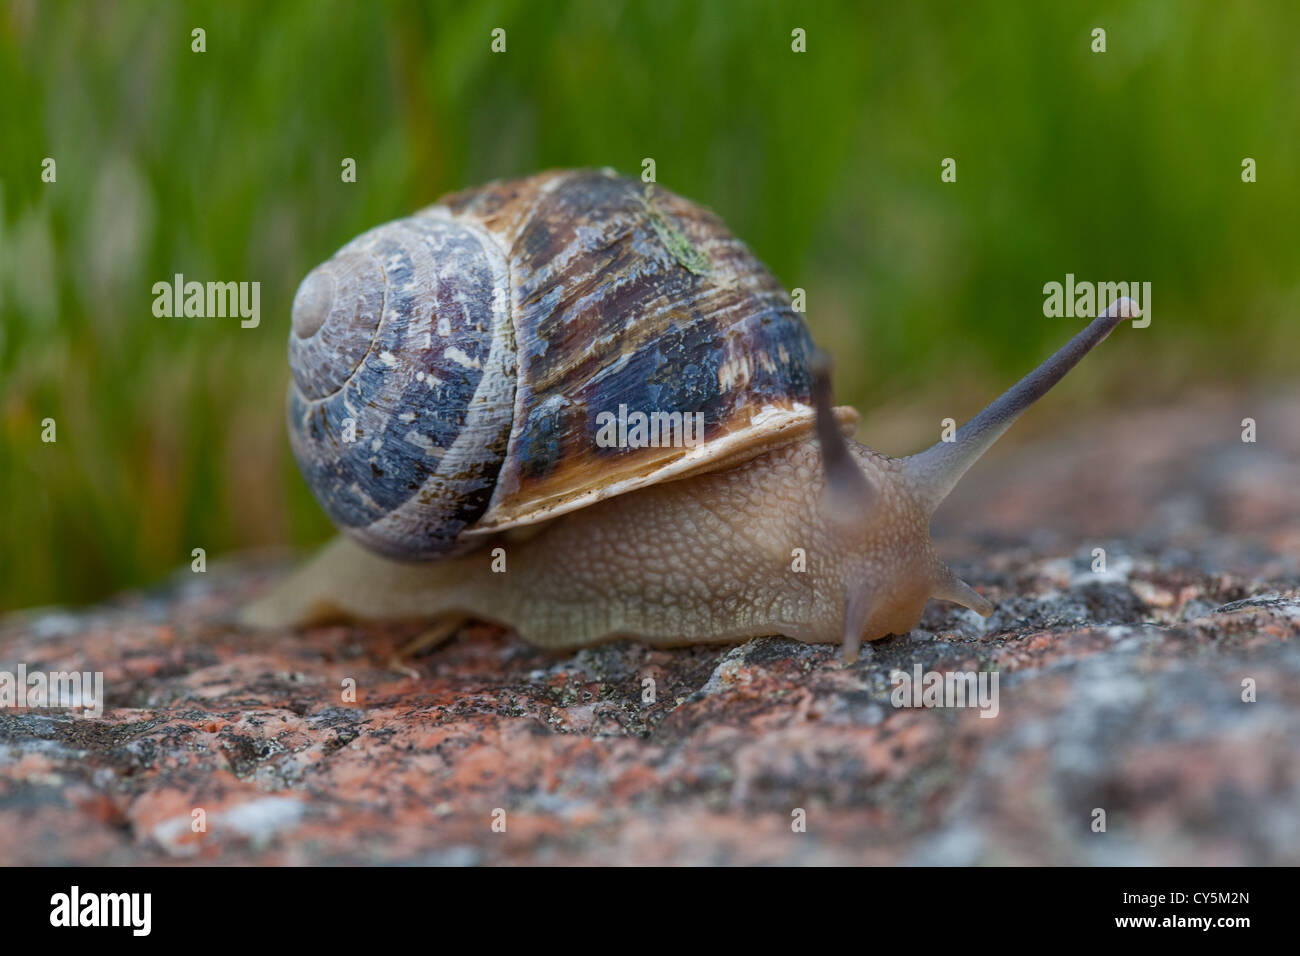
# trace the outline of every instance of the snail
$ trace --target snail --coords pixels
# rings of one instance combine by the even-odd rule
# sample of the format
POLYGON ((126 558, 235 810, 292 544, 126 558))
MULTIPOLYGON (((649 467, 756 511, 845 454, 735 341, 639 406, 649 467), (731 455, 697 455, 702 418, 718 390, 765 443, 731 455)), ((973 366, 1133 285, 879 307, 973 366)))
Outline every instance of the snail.
POLYGON ((840 645, 855 660, 862 642, 914 629, 929 598, 952 601, 987 617, 993 606, 935 557, 929 518, 962 475, 1010 425, 1136 307, 1123 298, 952 436, 911 457, 894 459, 852 441, 857 412, 832 405, 828 366, 783 287, 711 211, 668 192, 601 170, 554 171, 448 195, 431 207, 360 235, 302 280, 293 303, 287 412, 291 449, 317 500, 344 533, 244 613, 249 625, 284 628, 334 617, 368 620, 422 617, 443 637, 468 618, 500 622, 534 645, 563 650, 623 637, 661 646, 740 641, 765 634, 840 645), (642 427, 623 427, 637 414, 663 425, 658 442, 642 427), (678 440, 678 420, 703 423, 692 441, 678 440))

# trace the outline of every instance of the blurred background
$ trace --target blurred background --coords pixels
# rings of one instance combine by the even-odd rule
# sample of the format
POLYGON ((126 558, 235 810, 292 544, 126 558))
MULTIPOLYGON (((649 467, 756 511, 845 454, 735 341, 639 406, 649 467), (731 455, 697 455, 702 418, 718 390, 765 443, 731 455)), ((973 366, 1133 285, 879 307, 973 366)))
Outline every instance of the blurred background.
POLYGON ((1069 419, 1211 389, 1266 388, 1294 377, 1299 286, 1300 6, 1292 2, 904 3, 686 2, 263 3, 60 3, 17 0, 0 13, 0 609, 88 601, 163 578, 203 546, 210 559, 253 547, 315 544, 331 532, 292 463, 282 425, 289 309, 298 280, 358 232, 426 205, 444 192, 555 166, 611 166, 631 176, 652 156, 661 185, 713 208, 788 287, 805 287, 813 336, 836 355, 838 398, 864 411, 861 439, 887 454, 907 454, 934 441, 941 416, 963 420, 1069 336, 1080 322, 1043 316, 1043 284, 1054 280, 1151 281, 1153 325, 1120 330, 1007 439, 1069 419), (188 279, 261 282, 261 327, 242 330, 237 319, 155 318, 152 286, 180 272, 188 279), (43 158, 57 160, 57 183, 41 182, 43 158), (956 159, 957 182, 940 182, 943 158, 956 159), (1242 158, 1257 161, 1257 183, 1242 183, 1242 158), (343 158, 356 159, 357 182, 340 181, 343 158), (41 443, 44 418, 56 419, 57 443, 41 443), (489 51, 495 27, 506 29, 506 53, 489 51), (806 30, 807 53, 791 52, 793 28, 806 30), (1106 53, 1091 52, 1093 28, 1106 29, 1106 53), (191 52, 193 28, 206 30, 206 53, 191 52))

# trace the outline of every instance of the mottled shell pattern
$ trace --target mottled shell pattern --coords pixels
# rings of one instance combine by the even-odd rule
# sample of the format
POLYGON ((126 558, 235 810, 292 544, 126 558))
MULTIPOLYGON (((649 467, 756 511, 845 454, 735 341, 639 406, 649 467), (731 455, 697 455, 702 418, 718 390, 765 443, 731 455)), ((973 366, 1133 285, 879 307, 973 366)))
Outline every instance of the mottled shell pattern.
POLYGON ((532 524, 649 484, 736 464, 812 429, 808 330, 776 280, 712 212, 663 190, 601 170, 550 172, 449 195, 431 208, 363 233, 304 279, 294 300, 289 349, 293 378, 287 403, 291 447, 316 497, 336 524, 369 548, 400 559, 430 559, 466 551, 494 533, 532 524), (597 416, 631 410, 704 415, 703 440, 688 446, 601 447, 597 416))

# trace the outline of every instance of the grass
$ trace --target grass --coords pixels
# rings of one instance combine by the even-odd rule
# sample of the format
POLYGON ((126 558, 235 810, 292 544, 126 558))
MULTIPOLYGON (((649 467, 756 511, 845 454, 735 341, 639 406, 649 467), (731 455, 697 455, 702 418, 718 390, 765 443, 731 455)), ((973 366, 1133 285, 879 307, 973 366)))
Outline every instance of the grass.
POLYGON ((160 578, 203 546, 210 558, 247 547, 321 541, 331 530, 295 471, 284 437, 285 339, 296 282, 353 235, 467 185, 555 166, 612 166, 633 176, 653 157, 661 185, 714 208, 788 286, 806 288, 813 335, 839 358, 837 393, 865 410, 921 397, 968 411, 1071 334, 1071 320, 1042 317, 1043 285, 1073 272, 1079 279, 1152 281, 1154 321, 1086 362, 1069 394, 1101 403, 1227 381, 1280 380, 1293 372, 1300 279, 1297 261, 1300 7, 1290 2, 935 3, 817 4, 746 2, 371 4, 290 0, 270 4, 9 2, 0 17, 0 608, 88 600, 160 578), (151 288, 180 272, 190 279, 261 282, 262 324, 242 330, 237 319, 156 319, 151 288), (492 28, 507 30, 507 52, 490 53, 492 28), (1107 29, 1107 52, 1091 53, 1091 29, 1107 29), (808 53, 791 53, 793 27, 806 29, 808 53), (939 181, 943 158, 956 159, 957 182, 939 181), (1257 161, 1258 182, 1242 183, 1242 158, 1257 161), (41 182, 43 158, 57 161, 57 182, 41 182), (341 181, 343 158, 356 159, 357 182, 341 181), (206 30, 206 53, 191 52, 193 28, 206 30), (57 442, 40 441, 44 419, 55 419, 57 442))

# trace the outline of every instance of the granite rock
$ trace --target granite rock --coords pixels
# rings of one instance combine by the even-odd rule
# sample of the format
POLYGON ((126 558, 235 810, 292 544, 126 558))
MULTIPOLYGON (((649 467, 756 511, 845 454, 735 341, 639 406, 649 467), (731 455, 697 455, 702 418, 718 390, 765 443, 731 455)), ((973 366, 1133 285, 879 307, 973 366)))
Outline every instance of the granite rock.
POLYGON ((946 558, 998 608, 987 622, 953 605, 932 602, 918 631, 880 641, 851 666, 833 648, 764 637, 738 646, 659 650, 624 642, 562 655, 544 654, 490 624, 469 624, 448 642, 401 665, 394 658, 421 626, 326 626, 295 633, 255 634, 232 625, 234 611, 285 571, 286 561, 247 555, 86 610, 38 609, 0 621, 0 670, 103 672, 102 715, 51 709, 0 709, 0 864, 268 863, 951 864, 1300 864, 1300 430, 1300 392, 1261 397, 1224 395, 1092 421, 1008 450, 976 469, 943 510, 934 528, 946 558), (897 707, 892 674, 920 672, 997 674, 996 717, 989 707, 897 707), (1236 422, 1255 416, 1261 441, 1243 445, 1236 422))

